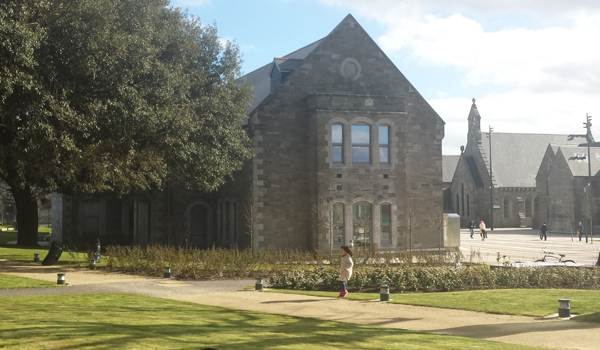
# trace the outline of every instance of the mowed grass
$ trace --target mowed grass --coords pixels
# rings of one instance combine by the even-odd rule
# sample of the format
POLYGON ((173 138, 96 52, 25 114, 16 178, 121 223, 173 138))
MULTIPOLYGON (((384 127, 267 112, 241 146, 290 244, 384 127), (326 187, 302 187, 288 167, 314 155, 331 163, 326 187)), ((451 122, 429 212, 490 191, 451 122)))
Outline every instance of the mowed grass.
MULTIPOLYGON (((550 315, 558 312, 558 298, 570 299, 571 314, 584 315, 591 315, 584 318, 577 317, 573 320, 582 321, 593 321, 596 314, 600 314, 600 291, 594 290, 548 289, 498 289, 494 290, 487 290, 452 292, 436 293, 414 293, 390 294, 391 303, 408 304, 412 305, 456 309, 490 313, 542 317, 550 315)), ((305 291, 279 290, 270 290, 281 293, 288 293, 332 297, 337 297, 338 292, 305 291)), ((349 293, 346 299, 363 300, 378 300, 381 296, 377 293, 349 293)))
MULTIPOLYGON (((0 310, 3 326, 0 331, 0 348, 21 349, 55 349, 59 348, 104 349, 120 348, 135 349, 199 349, 210 347, 221 349, 299 349, 420 349, 507 349, 507 344, 453 336, 437 335, 379 327, 228 309, 151 297, 123 294, 80 294, 26 297, 4 297, 0 299, 4 305, 0 310)), ((511 344, 510 349, 535 349, 511 344)))
MULTIPOLYGON (((34 255, 35 253, 40 254, 40 263, 45 258, 48 253, 48 247, 31 248, 29 247, 0 246, 0 258, 9 260, 27 262, 33 262, 34 255)), ((87 252, 75 252, 63 251, 58 261, 55 265, 65 265, 80 264, 87 265, 87 252)))
POLYGON ((0 289, 6 289, 29 288, 52 287, 61 286, 56 284, 58 283, 28 278, 15 276, 10 275, 0 274, 0 289))

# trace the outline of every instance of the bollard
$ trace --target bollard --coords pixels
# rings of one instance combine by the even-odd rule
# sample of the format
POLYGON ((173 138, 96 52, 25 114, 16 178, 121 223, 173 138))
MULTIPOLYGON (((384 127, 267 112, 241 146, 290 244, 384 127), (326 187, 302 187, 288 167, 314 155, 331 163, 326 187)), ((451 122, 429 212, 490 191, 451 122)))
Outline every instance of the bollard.
POLYGON ((95 270, 96 268, 96 260, 95 258, 93 259, 89 259, 89 269, 91 270, 95 270))
POLYGON ((263 277, 256 277, 255 290, 262 290, 264 286, 263 283, 263 277))
POLYGON ((596 263, 596 266, 600 266, 600 252, 598 258, 598 259, 596 263))
POLYGON ((569 318, 571 317, 570 304, 570 299, 558 299, 559 303, 558 316, 564 318, 569 318))
POLYGON ((62 285, 64 285, 66 283, 65 278, 65 274, 63 273, 58 273, 57 276, 57 284, 62 285))
POLYGON ((388 301, 390 300, 389 293, 389 286, 387 285, 384 285, 380 286, 380 301, 388 301))
POLYGON ((165 267, 164 272, 164 278, 171 278, 171 271, 170 267, 165 267))
POLYGON ((39 254, 37 253, 34 254, 34 258, 33 260, 34 262, 38 262, 40 261, 39 254))

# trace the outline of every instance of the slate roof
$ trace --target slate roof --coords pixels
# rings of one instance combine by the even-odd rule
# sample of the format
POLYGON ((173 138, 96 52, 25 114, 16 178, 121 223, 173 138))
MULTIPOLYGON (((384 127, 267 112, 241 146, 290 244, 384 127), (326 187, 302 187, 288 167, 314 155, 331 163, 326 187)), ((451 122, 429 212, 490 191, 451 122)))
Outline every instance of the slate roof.
MULTIPOLYGON (((535 179, 540 165, 546 150, 549 144, 566 145, 576 146, 587 142, 585 135, 563 134, 529 134, 507 133, 494 132, 492 135, 492 161, 493 179, 495 187, 535 187, 536 183, 535 179)), ((487 132, 482 132, 480 148, 482 154, 486 160, 487 171, 489 172, 489 141, 487 132)))
POLYGON ((459 155, 442 155, 442 182, 447 183, 452 182, 453 177, 457 167, 460 157, 459 155))
POLYGON ((247 113, 249 115, 271 92, 271 86, 270 73, 274 64, 280 65, 283 64, 286 69, 296 69, 302 62, 297 60, 303 60, 320 44, 323 39, 321 39, 279 58, 274 58, 273 62, 267 64, 241 77, 237 81, 240 83, 246 82, 254 88, 254 94, 252 103, 247 113))
MULTIPOLYGON (((560 152, 557 152, 557 156, 562 155, 566 161, 573 176, 589 176, 588 166, 587 147, 561 146, 560 148, 560 152)), ((600 176, 600 147, 590 147, 591 159, 591 172, 592 176, 600 176)))

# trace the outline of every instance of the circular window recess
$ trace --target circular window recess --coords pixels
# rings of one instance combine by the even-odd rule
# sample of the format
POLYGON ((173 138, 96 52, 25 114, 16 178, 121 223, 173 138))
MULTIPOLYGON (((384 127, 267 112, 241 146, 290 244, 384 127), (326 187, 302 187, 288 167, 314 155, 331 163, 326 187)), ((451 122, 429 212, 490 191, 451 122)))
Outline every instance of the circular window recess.
POLYGON ((361 67, 358 61, 352 58, 345 58, 340 65, 340 70, 341 74, 345 79, 352 80, 356 80, 360 75, 361 71, 361 67))

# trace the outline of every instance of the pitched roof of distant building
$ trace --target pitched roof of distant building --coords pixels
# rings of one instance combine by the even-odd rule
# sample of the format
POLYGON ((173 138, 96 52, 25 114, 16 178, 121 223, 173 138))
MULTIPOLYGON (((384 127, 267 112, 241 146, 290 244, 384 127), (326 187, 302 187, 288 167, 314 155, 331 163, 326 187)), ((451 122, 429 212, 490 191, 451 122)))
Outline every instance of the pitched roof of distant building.
POLYGON ((590 147, 591 158, 587 156, 587 147, 560 146, 556 156, 562 156, 566 161, 573 176, 581 176, 585 177, 589 175, 588 163, 591 159, 590 167, 592 176, 600 176, 600 147, 590 147))
MULTIPOLYGON (((536 183, 535 179, 545 152, 549 144, 572 146, 587 145, 586 135, 564 134, 532 134, 508 133, 492 132, 492 167, 493 179, 495 187, 535 187, 536 183)), ((489 139, 489 133, 482 132, 481 142, 479 146, 482 153, 486 160, 487 171, 489 172, 489 159, 490 154, 489 139)))
POLYGON ((460 157, 459 155, 442 155, 442 182, 447 183, 452 182, 453 177, 457 167, 460 157))

